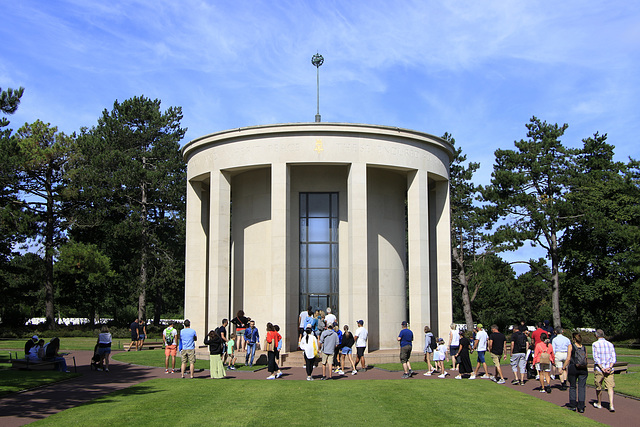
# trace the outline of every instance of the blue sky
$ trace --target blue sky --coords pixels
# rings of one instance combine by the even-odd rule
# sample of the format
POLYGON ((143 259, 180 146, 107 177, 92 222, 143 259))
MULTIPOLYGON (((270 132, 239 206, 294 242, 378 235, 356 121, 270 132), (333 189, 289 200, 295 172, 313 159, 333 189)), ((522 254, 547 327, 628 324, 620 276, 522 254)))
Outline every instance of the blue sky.
MULTIPOLYGON (((640 2, 626 1, 341 1, 204 1, 187 0, 121 1, 16 1, 3 3, 0 31, 0 87, 26 87, 19 111, 10 118, 13 129, 39 118, 69 133, 95 124, 103 109, 138 94, 161 99, 164 107, 182 106, 187 134, 183 142, 216 131, 258 124, 313 121, 316 110, 316 71, 309 60, 319 51, 326 60, 320 71, 320 108, 323 121, 380 124, 412 129, 437 135, 450 132, 471 160, 482 163, 475 181, 488 184, 496 148, 513 148, 513 141, 526 137, 525 123, 534 115, 548 122, 570 124, 562 142, 571 147, 596 132, 607 133, 619 160, 640 157, 637 141, 640 123, 640 2)), ((527 258, 523 250, 516 258, 527 258)))

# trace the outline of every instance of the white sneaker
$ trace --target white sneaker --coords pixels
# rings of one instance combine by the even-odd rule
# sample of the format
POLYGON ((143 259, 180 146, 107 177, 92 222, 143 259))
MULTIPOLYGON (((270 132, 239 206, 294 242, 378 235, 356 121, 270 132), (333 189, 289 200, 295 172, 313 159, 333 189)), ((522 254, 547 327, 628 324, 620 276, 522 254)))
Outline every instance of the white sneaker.
POLYGON ((474 375, 472 375, 468 378, 471 380, 477 379, 476 378, 476 376, 474 375))
POLYGON ((495 380, 495 376, 491 375, 490 378, 491 380, 495 380))
POLYGON ((278 372, 276 375, 276 378, 280 378, 282 376, 282 372, 278 372))
POLYGON ((431 371, 427 371, 429 372, 424 373, 424 376, 430 376, 432 375, 431 371))
POLYGON ((310 376, 307 376, 307 381, 311 381, 314 379, 310 376))
POLYGON ((504 384, 506 381, 502 378, 501 378, 496 382, 499 384, 504 384))
POLYGON ((534 379, 539 380, 539 376, 540 378, 539 374, 535 376, 537 377, 534 379))
POLYGON ((352 369, 352 375, 356 375, 358 371, 354 369, 353 371, 352 369))
POLYGON ((442 375, 438 375, 438 378, 444 378, 447 376, 444 374, 440 374, 442 375))
POLYGON ((272 380, 276 378, 275 375, 271 375, 265 379, 269 380, 272 380))
POLYGON ((602 408, 601 404, 595 403, 594 401, 593 406, 593 407, 597 409, 601 409, 602 408))
POLYGON ((462 379, 462 376, 460 375, 458 375, 454 378, 459 380, 462 379))
POLYGON ((541 389, 540 392, 541 393, 546 393, 545 389, 541 389))
POLYGON ((550 375, 551 380, 555 380, 555 375, 550 375))
POLYGON ((169 370, 167 369, 165 369, 165 374, 169 374, 169 370))
POLYGON ((343 370, 339 370, 337 373, 340 375, 344 375, 344 371, 343 370))
POLYGON ((485 374, 479 378, 484 379, 490 379, 491 377, 489 375, 485 374))

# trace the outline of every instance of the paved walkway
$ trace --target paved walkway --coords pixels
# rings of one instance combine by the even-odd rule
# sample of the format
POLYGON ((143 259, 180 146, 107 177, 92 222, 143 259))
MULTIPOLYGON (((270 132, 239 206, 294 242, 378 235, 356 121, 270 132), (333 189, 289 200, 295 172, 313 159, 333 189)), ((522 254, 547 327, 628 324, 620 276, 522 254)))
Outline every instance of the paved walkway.
MULTIPOLYGON (((153 378, 162 378, 173 377, 179 380, 181 374, 165 375, 164 369, 131 365, 112 360, 110 373, 91 371, 89 364, 92 352, 86 351, 72 351, 67 360, 75 355, 78 371, 82 376, 59 383, 20 393, 12 394, 0 399, 0 426, 6 427, 21 426, 47 417, 60 411, 77 406, 104 395, 153 378)), ((595 399, 595 389, 587 388, 587 406, 584 416, 612 426, 640 426, 640 401, 616 395, 615 401, 616 413, 611 413, 606 409, 595 409, 591 404, 595 399)), ((531 379, 525 386, 495 385, 497 387, 505 386, 563 407, 568 401, 568 391, 563 392, 555 388, 551 394, 545 394, 538 392, 539 383, 531 379)), ((336 377, 336 381, 350 381, 366 379, 401 379, 401 373, 384 371, 380 369, 371 369, 353 376, 347 371, 347 375, 336 377)), ((256 372, 236 371, 227 371, 227 378, 252 379, 265 379, 268 374, 265 369, 256 372)), ((281 380, 306 380, 306 373, 303 367, 285 367, 281 380)), ((452 378, 440 379, 435 376, 427 377, 420 372, 407 381, 457 381, 452 378)), ((204 379, 209 377, 208 371, 196 372, 195 379, 204 379)), ((321 366, 314 370, 314 375, 318 380, 321 375, 321 366)), ((488 381, 480 378, 473 381, 488 381)), ((460 381, 470 381, 466 379, 460 381)))

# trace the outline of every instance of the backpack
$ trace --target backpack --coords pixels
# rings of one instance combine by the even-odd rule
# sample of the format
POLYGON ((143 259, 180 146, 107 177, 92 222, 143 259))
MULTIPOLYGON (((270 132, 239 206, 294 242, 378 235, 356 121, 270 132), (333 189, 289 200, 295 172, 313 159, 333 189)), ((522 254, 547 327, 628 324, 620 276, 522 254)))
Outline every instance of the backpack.
POLYGON ((547 351, 548 349, 548 345, 547 345, 544 351, 540 354, 539 363, 542 364, 550 364, 550 355, 547 351))
POLYGON ((166 345, 173 345, 174 337, 175 337, 177 332, 176 331, 174 328, 167 328, 165 331, 165 339, 166 345))
POLYGON ((573 346, 573 358, 576 368, 583 369, 587 368, 587 356, 585 347, 583 346, 579 348, 574 345, 573 346))
POLYGON ((432 351, 436 351, 435 350, 437 347, 437 342, 433 334, 431 333, 430 333, 426 336, 430 337, 429 347, 430 347, 432 351))
POLYGON ((527 339, 525 334, 521 332, 516 332, 515 335, 514 343, 514 347, 512 351, 512 353, 523 353, 526 351, 527 339))

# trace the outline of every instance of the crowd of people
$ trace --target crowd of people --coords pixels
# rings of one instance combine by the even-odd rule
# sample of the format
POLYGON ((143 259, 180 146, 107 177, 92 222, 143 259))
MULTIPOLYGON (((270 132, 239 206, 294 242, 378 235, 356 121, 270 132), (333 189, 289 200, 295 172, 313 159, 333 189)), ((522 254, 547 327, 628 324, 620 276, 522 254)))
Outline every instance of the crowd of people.
MULTIPOLYGON (((471 331, 459 329, 456 324, 451 324, 447 339, 435 336, 429 326, 425 326, 423 355, 427 368, 425 376, 437 374, 442 380, 453 373, 455 379, 490 379, 502 385, 508 380, 501 363, 508 359, 513 376, 511 384, 524 386, 530 378, 539 381, 539 393, 552 393, 552 381, 558 381, 557 387, 562 391, 569 390, 569 410, 585 412, 585 398, 588 373, 588 353, 580 332, 574 332, 571 339, 565 336, 562 328, 551 328, 548 321, 542 322, 531 332, 523 321, 514 325, 509 340, 496 325, 491 325, 489 334, 480 323, 471 331), (493 375, 485 362, 487 354, 491 358, 494 368, 493 375), (471 355, 475 352, 477 356, 476 366, 472 366, 471 355), (451 361, 451 369, 445 369, 444 361, 451 361)), ((365 350, 367 345, 368 333, 363 320, 358 320, 356 330, 352 333, 347 324, 340 328, 335 315, 327 308, 326 313, 309 308, 299 314, 298 347, 302 352, 308 381, 314 380, 313 369, 322 364, 322 380, 332 379, 334 374, 345 375, 348 361, 353 375, 366 370, 365 350)), ((260 332, 253 321, 241 309, 231 321, 236 332, 228 333, 230 322, 223 318, 221 326, 210 331, 203 341, 210 351, 210 378, 224 378, 227 370, 235 370, 237 361, 236 351, 245 351, 245 366, 254 366, 256 350, 260 345, 260 332)), ((188 372, 190 379, 194 377, 197 335, 187 318, 179 331, 173 321, 162 332, 165 351, 165 374, 175 373, 176 356, 180 351, 182 379, 188 372)), ((616 351, 613 345, 605 339, 603 330, 599 329, 595 332, 597 340, 591 345, 596 401, 593 408, 602 409, 602 389, 607 388, 609 411, 614 412, 614 399, 616 351)), ((68 372, 65 359, 59 352, 60 338, 52 338, 48 343, 34 335, 25 345, 25 358, 31 361, 54 361, 57 371, 68 372)), ((267 322, 265 339, 262 350, 267 352, 268 380, 280 378, 283 374, 278 365, 283 342, 279 326, 267 322)), ((416 373, 412 370, 410 360, 412 353, 414 336, 407 322, 403 321, 397 338, 400 348, 400 359, 403 369, 402 378, 410 378, 416 373)), ((94 351, 97 369, 108 372, 112 338, 107 325, 102 325, 94 351)), ((146 327, 142 320, 136 319, 130 326, 132 343, 129 348, 141 349, 146 336, 146 327)))
MULTIPOLYGON (((546 320, 538 324, 536 330, 530 331, 524 322, 514 325, 509 340, 496 325, 491 325, 489 334, 480 323, 471 332, 451 324, 448 337, 436 337, 428 326, 424 327, 424 360, 428 366, 424 376, 438 374, 439 379, 452 375, 457 379, 491 379, 500 385, 507 381, 506 368, 501 364, 508 359, 513 376, 512 385, 523 385, 535 377, 540 393, 552 393, 552 381, 558 381, 558 388, 563 391, 569 389, 569 409, 584 413, 587 375, 587 350, 579 333, 575 332, 569 340, 561 328, 552 329, 546 320), (494 369, 492 374, 486 362, 486 355, 492 359, 494 369), (471 355, 475 352, 477 356, 476 365, 472 366, 471 355), (451 369, 445 369, 444 361, 451 361, 451 369)), ((349 362, 352 376, 366 370, 365 349, 367 345, 368 332, 362 319, 357 321, 357 329, 352 333, 347 324, 340 328, 335 315, 327 308, 326 313, 309 308, 299 314, 298 347, 302 352, 308 381, 314 380, 313 369, 322 364, 322 380, 332 379, 335 374, 344 376, 349 362), (353 356, 355 345, 355 361, 353 356)), ((256 350, 260 344, 260 332, 253 321, 240 310, 231 322, 235 327, 235 333, 228 335, 229 320, 223 319, 222 326, 210 331, 203 343, 209 346, 211 361, 211 378, 224 378, 226 369, 235 369, 236 350, 245 350, 245 366, 253 366, 256 350)), ((603 387, 608 390, 609 410, 614 412, 613 391, 615 386, 613 367, 616 361, 615 348, 605 337, 601 329, 596 331, 597 341, 592 344, 592 352, 597 400, 593 406, 600 409, 603 387)), ((183 378, 188 364, 192 378, 197 336, 187 319, 182 330, 179 334, 172 323, 163 333, 166 344, 166 373, 174 372, 176 351, 181 349, 183 378), (169 366, 169 356, 174 356, 171 372, 169 366)), ((267 353, 268 379, 278 379, 282 374, 278 364, 282 341, 278 326, 267 322, 264 349, 267 353)), ((402 378, 410 378, 415 374, 411 367, 411 358, 414 336, 407 322, 403 320, 397 340, 400 346, 400 359, 403 369, 402 378)))
MULTIPOLYGON (((452 323, 448 339, 448 348, 444 344, 444 339, 435 337, 427 325, 424 330, 425 334, 424 359, 427 364, 427 377, 439 371, 439 378, 445 378, 448 374, 443 365, 444 359, 451 357, 452 371, 458 372, 454 379, 467 378, 471 380, 477 379, 482 367, 483 375, 478 378, 490 379, 502 385, 507 381, 500 362, 510 357, 510 366, 514 376, 511 384, 524 386, 530 377, 539 381, 539 392, 544 393, 552 393, 552 381, 557 380, 560 391, 570 390, 568 408, 581 413, 585 411, 585 390, 588 373, 588 355, 580 333, 574 332, 571 340, 565 336, 562 328, 551 329, 548 321, 537 324, 535 331, 530 332, 523 322, 513 326, 509 348, 505 336, 495 324, 490 327, 491 333, 486 332, 482 324, 478 324, 473 331, 460 330, 452 323), (495 369, 493 375, 489 372, 485 356, 488 351, 495 369), (475 351, 477 355, 476 365, 473 369, 470 356, 475 351)), ((609 412, 616 412, 613 401, 615 384, 614 367, 616 356, 614 346, 605 339, 603 330, 598 329, 595 333, 597 339, 592 345, 593 370, 597 401, 593 403, 594 408, 601 409, 603 385, 607 389, 609 401, 609 412)), ((403 320, 398 338, 400 345, 400 361, 403 366, 403 378, 410 378, 413 374, 409 360, 412 348, 413 334, 408 328, 407 322, 403 320)))

